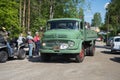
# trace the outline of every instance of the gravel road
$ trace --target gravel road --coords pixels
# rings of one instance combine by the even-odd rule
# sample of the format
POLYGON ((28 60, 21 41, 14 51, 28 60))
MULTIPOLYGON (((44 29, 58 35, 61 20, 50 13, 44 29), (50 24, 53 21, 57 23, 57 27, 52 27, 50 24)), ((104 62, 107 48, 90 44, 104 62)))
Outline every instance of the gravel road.
POLYGON ((120 80, 120 53, 111 54, 109 49, 104 47, 104 43, 98 42, 96 42, 96 49, 95 56, 92 57, 88 56, 87 55, 82 63, 77 63, 73 60, 65 60, 65 58, 54 58, 52 61, 44 63, 45 62, 41 62, 40 57, 35 57, 32 59, 28 60, 27 58, 24 60, 20 60, 14 59, 16 60, 10 60, 5 63, 0 63, 0 80, 120 80))

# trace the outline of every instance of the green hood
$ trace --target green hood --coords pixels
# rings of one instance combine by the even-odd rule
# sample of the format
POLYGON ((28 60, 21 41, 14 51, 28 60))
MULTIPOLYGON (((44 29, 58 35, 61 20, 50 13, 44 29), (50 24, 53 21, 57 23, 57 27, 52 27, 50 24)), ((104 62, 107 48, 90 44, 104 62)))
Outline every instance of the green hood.
POLYGON ((49 30, 44 33, 44 38, 66 38, 73 39, 74 37, 74 39, 79 37, 80 33, 81 32, 77 30, 65 29, 55 29, 53 30, 49 30))

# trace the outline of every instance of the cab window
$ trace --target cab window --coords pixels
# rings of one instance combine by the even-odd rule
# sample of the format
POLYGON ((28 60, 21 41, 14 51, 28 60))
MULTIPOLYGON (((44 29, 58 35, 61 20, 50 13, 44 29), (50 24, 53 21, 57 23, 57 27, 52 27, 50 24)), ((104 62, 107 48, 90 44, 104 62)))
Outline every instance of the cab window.
POLYGON ((79 22, 74 20, 57 20, 55 21, 50 21, 47 23, 48 29, 73 29, 78 30, 79 26, 79 22))

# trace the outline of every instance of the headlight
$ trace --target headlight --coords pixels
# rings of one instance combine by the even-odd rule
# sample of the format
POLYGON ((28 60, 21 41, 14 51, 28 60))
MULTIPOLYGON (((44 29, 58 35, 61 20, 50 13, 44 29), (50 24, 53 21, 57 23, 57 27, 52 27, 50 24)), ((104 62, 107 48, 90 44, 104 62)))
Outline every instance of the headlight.
POLYGON ((42 43, 42 46, 46 46, 46 43, 42 43))
POLYGON ((72 41, 68 41, 68 43, 69 47, 73 47, 75 43, 72 41))
POLYGON ((63 43, 60 45, 60 49, 67 49, 68 48, 68 44, 63 43))

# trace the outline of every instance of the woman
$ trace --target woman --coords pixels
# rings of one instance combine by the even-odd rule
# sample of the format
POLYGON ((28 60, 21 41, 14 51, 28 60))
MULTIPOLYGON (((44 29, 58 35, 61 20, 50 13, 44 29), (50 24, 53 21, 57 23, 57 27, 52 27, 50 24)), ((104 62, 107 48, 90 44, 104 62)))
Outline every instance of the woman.
POLYGON ((40 43, 40 37, 38 32, 36 32, 34 37, 35 47, 35 55, 39 55, 40 43))

